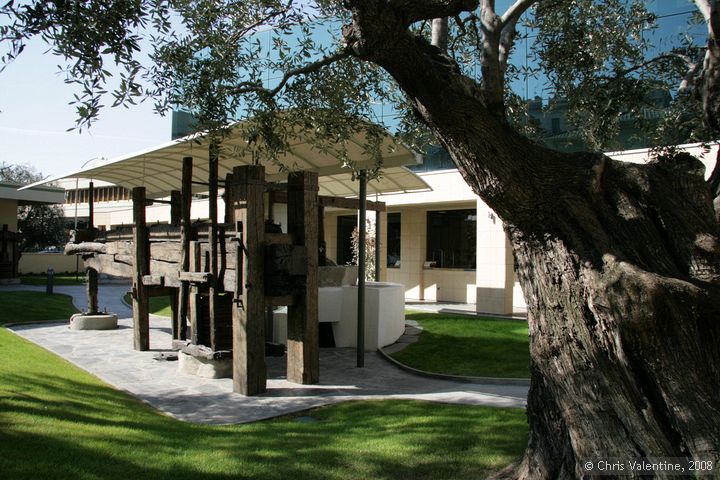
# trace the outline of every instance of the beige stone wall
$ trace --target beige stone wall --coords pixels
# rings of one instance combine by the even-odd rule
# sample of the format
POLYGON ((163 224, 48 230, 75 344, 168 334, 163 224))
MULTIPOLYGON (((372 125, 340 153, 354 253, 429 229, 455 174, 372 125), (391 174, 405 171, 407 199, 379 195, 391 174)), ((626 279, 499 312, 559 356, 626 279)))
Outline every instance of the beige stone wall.
POLYGON ((326 210, 324 227, 326 246, 326 256, 334 261, 336 260, 337 256, 337 217, 340 215, 347 215, 349 212, 327 212, 326 210))
POLYGON ((8 230, 13 232, 17 231, 17 201, 9 199, 0 199, 0 230, 3 224, 8 224, 8 230))
POLYGON ((426 242, 426 212, 424 208, 415 208, 394 208, 388 212, 394 213, 399 212, 401 216, 401 244, 400 251, 401 257, 400 268, 387 268, 387 281, 395 283, 399 283, 405 286, 405 298, 409 300, 424 300, 423 269, 423 264, 425 260, 426 242))
MULTIPOLYGON (((76 272, 76 255, 69 256, 62 253, 23 253, 20 259, 19 266, 19 272, 22 274, 37 274, 46 273, 49 267, 52 267, 56 273, 69 272, 76 272)), ((80 272, 84 272, 84 262, 80 258, 77 264, 80 272)))
POLYGON ((424 300, 429 301, 459 302, 464 303, 476 303, 476 297, 475 270, 443 269, 428 268, 423 270, 424 300))
POLYGON ((512 249, 505 235, 502 222, 490 208, 478 199, 477 204, 478 217, 477 238, 477 259, 476 280, 477 290, 476 303, 478 312, 501 314, 509 314, 513 312, 513 289, 515 281, 514 275, 512 249))

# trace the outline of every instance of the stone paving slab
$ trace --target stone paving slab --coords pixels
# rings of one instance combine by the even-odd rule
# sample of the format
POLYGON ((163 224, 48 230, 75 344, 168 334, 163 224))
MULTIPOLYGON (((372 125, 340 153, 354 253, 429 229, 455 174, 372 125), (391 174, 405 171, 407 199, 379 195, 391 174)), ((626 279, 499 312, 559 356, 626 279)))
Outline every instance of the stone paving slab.
MULTIPOLYGON (((365 354, 365 368, 355 368, 356 357, 354 349, 321 349, 320 383, 316 385, 297 385, 285 380, 285 358, 268 358, 268 392, 260 396, 246 397, 232 393, 232 379, 206 379, 178 372, 178 362, 158 361, 152 358, 158 351, 170 351, 171 335, 169 319, 151 315, 150 352, 137 352, 132 349, 132 319, 127 317, 128 309, 122 302, 113 300, 112 295, 121 295, 128 288, 100 285, 100 303, 121 317, 118 330, 96 331, 71 331, 67 323, 14 325, 11 331, 57 354, 119 389, 127 392, 156 408, 183 421, 213 424, 225 424, 251 422, 349 400, 376 399, 410 399, 452 403, 506 407, 524 407, 528 389, 524 386, 485 385, 467 384, 425 378, 410 374, 390 364, 374 352, 365 354)), ((67 293, 76 297, 76 305, 83 303, 84 287, 56 287, 58 293, 67 293)))

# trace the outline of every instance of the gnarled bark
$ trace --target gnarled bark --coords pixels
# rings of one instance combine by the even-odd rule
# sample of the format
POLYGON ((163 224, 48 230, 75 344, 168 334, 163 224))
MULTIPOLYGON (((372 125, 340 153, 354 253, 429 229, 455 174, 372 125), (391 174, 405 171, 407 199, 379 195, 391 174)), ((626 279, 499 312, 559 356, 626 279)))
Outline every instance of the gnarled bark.
MULTIPOLYGON (((405 91, 414 108, 448 150, 469 186, 503 219, 515 253, 529 315, 532 384, 528 401, 529 444, 523 461, 498 475, 502 478, 544 479, 581 477, 583 458, 689 457, 717 458, 720 447, 720 310, 720 248, 711 199, 699 161, 687 155, 643 165, 624 164, 596 154, 563 154, 542 148, 521 137, 496 115, 496 105, 477 84, 462 76, 452 62, 437 49, 410 35, 405 24, 408 15, 393 9, 391 1, 349 0, 354 22, 345 29, 346 42, 355 55, 384 67, 405 91)), ((448 1, 448 10, 434 14, 455 15, 448 1)))

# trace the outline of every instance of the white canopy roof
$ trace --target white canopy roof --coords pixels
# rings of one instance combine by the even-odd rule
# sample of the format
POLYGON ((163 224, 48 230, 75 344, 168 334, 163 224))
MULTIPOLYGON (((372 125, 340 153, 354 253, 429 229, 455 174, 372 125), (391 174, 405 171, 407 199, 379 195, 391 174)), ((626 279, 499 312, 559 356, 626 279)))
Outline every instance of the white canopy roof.
MULTIPOLYGON (((130 154, 31 185, 27 188, 63 179, 80 178, 105 181, 128 188, 145 186, 148 198, 161 198, 169 195, 170 191, 180 189, 182 173, 182 158, 193 157, 193 181, 198 183, 193 188, 195 192, 207 191, 207 187, 201 184, 208 182, 209 139, 202 133, 178 139, 143 151, 130 154)), ((320 194, 343 197, 358 196, 359 182, 354 182, 351 170, 343 165, 331 151, 321 151, 311 145, 305 133, 301 132, 289 142, 290 148, 279 160, 280 165, 273 163, 265 164, 267 178, 271 181, 281 181, 286 178, 288 169, 314 171, 319 174, 320 194)), ((383 169, 380 178, 369 181, 367 187, 368 195, 411 192, 431 189, 424 181, 404 166, 419 163, 419 157, 387 134, 381 144, 383 169)), ((234 167, 253 163, 252 153, 240 132, 241 128, 235 128, 229 136, 223 139, 218 168, 219 177, 223 179, 234 167)), ((359 132, 344 144, 348 158, 357 170, 374 168, 375 162, 366 152, 366 141, 359 132)))

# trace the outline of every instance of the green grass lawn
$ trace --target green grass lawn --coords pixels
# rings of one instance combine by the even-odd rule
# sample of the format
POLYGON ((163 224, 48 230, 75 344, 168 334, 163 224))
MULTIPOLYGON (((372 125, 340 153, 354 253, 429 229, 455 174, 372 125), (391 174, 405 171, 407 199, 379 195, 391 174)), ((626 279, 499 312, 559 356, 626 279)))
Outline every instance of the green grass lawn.
POLYGON ((518 459, 527 443, 527 427, 524 410, 460 406, 402 401, 351 402, 274 420, 235 426, 209 426, 183 423, 158 413, 132 397, 113 389, 56 356, 0 328, 0 458, 0 470, 3 480, 80 479, 228 479, 232 478, 295 479, 479 479, 518 459))
MULTIPOLYGON (((162 297, 151 297, 149 300, 149 310, 151 314, 168 317, 169 318, 172 316, 170 304, 170 298, 166 296, 162 297)), ((124 295, 124 300, 127 304, 132 305, 132 299, 129 293, 124 295)))
POLYGON ((49 295, 43 292, 7 291, 0 293, 0 324, 28 322, 51 320, 69 320, 70 316, 79 311, 72 305, 72 298, 66 295, 58 294, 49 295))
MULTIPOLYGON (((85 275, 81 273, 78 277, 74 274, 65 274, 61 275, 55 275, 53 278, 53 285, 83 285, 85 282, 85 275)), ((40 285, 44 286, 47 285, 47 280, 46 275, 25 275, 21 276, 21 283, 27 285, 40 285)))
POLYGON ((527 324, 519 322, 476 318, 465 316, 418 312, 406 314, 406 319, 417 321, 424 329, 418 342, 391 356, 397 360, 411 367, 431 372, 455 375, 518 378, 529 378, 529 349, 527 324))

